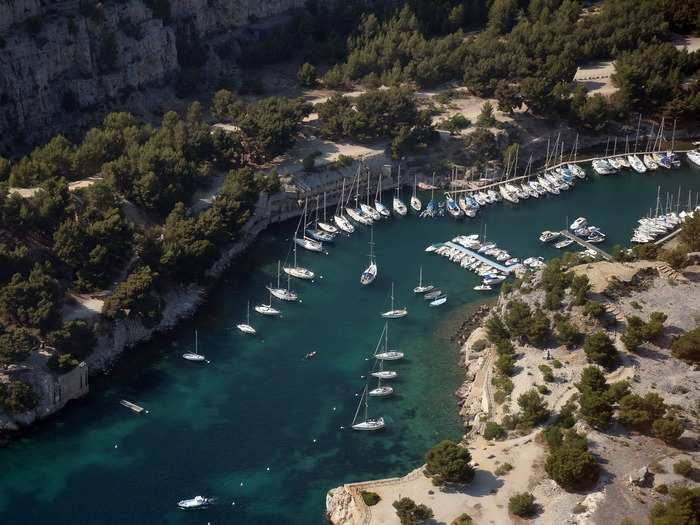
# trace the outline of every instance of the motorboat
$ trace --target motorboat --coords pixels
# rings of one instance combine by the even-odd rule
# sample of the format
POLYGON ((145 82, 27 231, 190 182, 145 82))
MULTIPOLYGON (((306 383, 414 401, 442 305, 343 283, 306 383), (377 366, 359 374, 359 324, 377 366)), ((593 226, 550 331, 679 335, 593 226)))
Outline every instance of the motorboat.
POLYGON ((574 230, 587 226, 588 222, 586 218, 584 217, 579 217, 569 226, 570 230, 574 230))
POLYGON ((504 263, 506 267, 509 267, 520 263, 520 260, 517 258, 511 258, 507 260, 504 263))
POLYGON ((206 508, 215 501, 211 498, 200 496, 195 496, 194 498, 182 500, 177 503, 177 505, 180 509, 187 510, 192 510, 206 508))
POLYGON ((356 411, 351 428, 354 430, 363 431, 375 431, 383 429, 385 427, 385 423, 383 417, 371 418, 368 415, 368 398, 369 398, 367 385, 366 384, 356 411), (364 419, 358 422, 358 416, 363 405, 364 405, 364 419))
POLYGON ((483 281, 482 281, 484 285, 489 285, 499 284, 505 281, 506 277, 502 275, 486 274, 488 275, 484 276, 483 281))
POLYGON ((541 235, 539 236, 539 240, 544 243, 548 243, 552 241, 560 236, 560 232, 547 231, 543 231, 541 235))
POLYGON ((491 291, 492 289, 492 287, 488 285, 482 284, 480 285, 475 286, 472 288, 476 291, 491 291))
POLYGON ((424 295, 424 299, 429 301, 438 298, 441 294, 442 296, 442 291, 440 290, 434 290, 429 292, 424 295))
POLYGON ((198 353, 198 333, 195 329, 195 346, 194 351, 185 353, 181 356, 186 360, 196 362, 202 362, 206 361, 206 357, 203 355, 198 353))
POLYGON ((248 301, 247 308, 247 318, 246 323, 241 323, 236 325, 238 330, 245 334, 253 335, 257 334, 255 328, 250 325, 250 315, 249 308, 250 304, 248 301))
POLYGON ((573 240, 568 238, 559 242, 554 245, 555 248, 560 249, 570 246, 573 242, 573 240))
POLYGON ((431 307, 438 307, 446 303, 447 299, 447 296, 441 296, 434 300, 429 303, 430 308, 431 307))
POLYGON ((305 354, 304 359, 305 359, 309 360, 314 358, 316 356, 317 352, 316 351, 312 351, 305 354))

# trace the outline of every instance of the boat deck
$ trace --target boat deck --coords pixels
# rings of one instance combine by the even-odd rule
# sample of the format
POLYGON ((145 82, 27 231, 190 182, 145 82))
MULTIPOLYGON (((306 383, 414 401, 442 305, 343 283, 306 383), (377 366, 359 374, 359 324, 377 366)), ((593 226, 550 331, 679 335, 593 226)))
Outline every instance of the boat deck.
POLYGON ((520 267, 520 264, 516 264, 508 267, 490 259, 481 254, 450 241, 440 244, 436 247, 445 246, 461 251, 461 252, 473 257, 480 261, 505 274, 510 274, 516 270, 516 268, 520 267))

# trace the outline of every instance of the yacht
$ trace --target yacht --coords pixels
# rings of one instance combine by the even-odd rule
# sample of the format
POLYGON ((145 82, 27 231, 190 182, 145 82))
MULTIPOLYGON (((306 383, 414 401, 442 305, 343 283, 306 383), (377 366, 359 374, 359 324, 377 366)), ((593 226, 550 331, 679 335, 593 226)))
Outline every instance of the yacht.
POLYGON ((356 411, 351 428, 360 431, 375 431, 383 429, 385 427, 385 423, 383 417, 373 418, 368 417, 368 388, 366 384, 356 411), (364 418, 362 421, 358 421, 358 416, 363 405, 364 403, 364 418))
POLYGON ((446 303, 448 297, 443 295, 443 296, 437 298, 429 303, 429 307, 438 307, 446 303))
POLYGON ((381 313, 381 316, 385 318, 398 318, 405 317, 408 312, 406 307, 398 309, 394 309, 394 285, 392 281, 391 296, 391 307, 388 311, 381 313))
POLYGON ((360 279, 361 284, 364 286, 371 284, 376 278, 378 273, 378 268, 373 252, 373 248, 374 244, 373 239, 373 228, 371 231, 371 239, 369 243, 370 249, 369 260, 369 264, 367 268, 362 272, 360 279))
POLYGON ((282 269, 286 274, 299 279, 306 280, 312 280, 315 275, 313 271, 304 267, 298 266, 297 261, 297 245, 295 242, 293 245, 293 266, 286 266, 282 269))
POLYGON ((629 155, 627 158, 632 168, 639 173, 644 173, 647 171, 647 167, 644 164, 636 155, 629 155))
POLYGON ((544 243, 546 243, 550 242, 559 237, 560 233, 558 232, 549 231, 545 231, 539 236, 539 240, 544 243))
POLYGON ((381 201, 381 172, 378 179, 378 185, 377 190, 375 196, 374 206, 377 211, 381 217, 386 218, 390 218, 390 211, 381 201))
POLYGON ((278 299, 292 302, 298 300, 298 295, 290 289, 290 276, 288 273, 287 285, 286 289, 280 287, 280 264, 278 260, 277 284, 277 288, 273 288, 270 284, 266 287, 272 295, 278 299))
POLYGON ((482 284, 483 285, 478 285, 472 288, 476 291, 491 291, 492 289, 492 287, 488 285, 482 284))
POLYGON ((377 360, 384 361, 391 361, 400 360, 404 358, 404 353, 394 350, 390 350, 388 344, 388 324, 386 322, 382 333, 384 344, 382 350, 381 345, 381 338, 380 342, 375 350, 374 356, 377 360))
POLYGON ((196 497, 179 501, 177 505, 180 509, 186 510, 190 510, 206 508, 215 501, 211 498, 200 496, 196 496, 196 497))
POLYGON ((258 314, 269 316, 279 316, 281 312, 272 306, 272 295, 270 291, 269 298, 269 303, 267 304, 256 305, 254 309, 258 314))
POLYGON ((251 335, 255 335, 256 331, 250 324, 250 315, 249 308, 250 304, 248 301, 247 308, 247 318, 246 323, 241 323, 236 325, 237 329, 243 333, 251 335))
POLYGON ((583 227, 586 227, 588 223, 586 218, 584 217, 578 217, 569 227, 570 230, 576 230, 583 227))
POLYGON ((455 200, 451 197, 446 197, 446 204, 448 212, 455 218, 459 218, 462 216, 462 212, 459 206, 455 200))
POLYGON ((423 285, 422 280, 422 265, 419 270, 419 281, 418 286, 414 287, 413 292, 416 294, 423 294, 431 291, 435 288, 434 287, 433 285, 423 285))
POLYGON ((586 176, 585 170, 575 163, 568 163, 567 166, 569 170, 572 174, 580 179, 584 179, 586 176))
POLYGON ((689 150, 686 155, 689 161, 696 165, 696 166, 700 166, 700 150, 689 150))
POLYGON ((572 244, 574 240, 567 238, 559 242, 554 245, 555 248, 560 249, 564 248, 572 244))
POLYGON ((594 159, 592 162, 592 166, 595 172, 600 175, 607 175, 616 173, 615 168, 605 159, 594 159))
POLYGON ((643 157, 643 162, 646 167, 650 170, 657 170, 659 166, 656 162, 651 154, 644 154, 643 157))
POLYGON ((198 334, 195 329, 195 348, 193 352, 187 352, 182 355, 183 358, 189 361, 202 362, 206 360, 205 356, 198 353, 198 334))
POLYGON ((422 208, 422 204, 421 200, 417 197, 417 176, 414 176, 414 185, 413 192, 412 196, 410 200, 410 206, 416 213, 420 213, 422 208))

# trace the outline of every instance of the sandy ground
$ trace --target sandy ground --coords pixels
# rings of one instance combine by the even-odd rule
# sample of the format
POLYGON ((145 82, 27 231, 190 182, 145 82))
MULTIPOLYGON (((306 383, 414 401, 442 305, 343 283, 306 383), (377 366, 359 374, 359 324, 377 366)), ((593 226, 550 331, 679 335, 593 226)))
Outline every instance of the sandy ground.
POLYGON ((572 271, 577 274, 584 274, 588 276, 591 286, 592 293, 602 293, 607 287, 613 277, 623 282, 628 282, 638 273, 640 269, 651 267, 657 267, 658 263, 654 261, 642 261, 622 264, 618 263, 603 261, 593 263, 585 264, 574 267, 572 271))
POLYGON ((72 294, 70 297, 75 301, 75 304, 70 304, 64 305, 63 312, 63 320, 67 321, 83 319, 91 319, 100 315, 104 304, 104 299, 96 296, 72 294))
MULTIPOLYGON (((95 175, 82 180, 71 182, 68 185, 69 191, 75 191, 79 189, 88 187, 103 179, 101 175, 95 175)), ((27 188, 18 188, 14 187, 9 189, 9 194, 16 193, 25 198, 33 197, 40 189, 39 187, 27 188)))

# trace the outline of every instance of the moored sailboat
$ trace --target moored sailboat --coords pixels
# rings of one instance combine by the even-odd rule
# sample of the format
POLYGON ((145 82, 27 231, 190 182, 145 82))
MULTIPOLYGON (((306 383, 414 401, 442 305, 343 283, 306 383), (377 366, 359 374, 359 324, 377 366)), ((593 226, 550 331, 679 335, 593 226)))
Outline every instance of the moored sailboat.
POLYGON ((378 273, 378 268, 373 252, 373 248, 374 244, 373 239, 373 228, 371 231, 371 239, 369 243, 370 248, 369 261, 369 266, 365 269, 361 275, 360 280, 361 284, 364 286, 371 284, 376 278, 378 273))
POLYGON ((267 288, 274 297, 281 300, 293 302, 298 300, 298 295, 291 290, 290 283, 290 276, 288 273, 287 285, 286 289, 280 287, 280 262, 278 261, 277 283, 277 287, 273 288, 270 284, 267 288))
POLYGON ((181 356, 188 361, 201 362, 205 361, 206 359, 204 355, 198 353, 198 333, 195 329, 195 346, 194 351, 185 353, 181 356))
POLYGON ((381 316, 385 318, 398 318, 405 317, 408 313, 407 307, 396 309, 394 307, 394 285, 392 281, 391 294, 391 307, 388 311, 381 313, 381 316))
POLYGON ((421 212, 422 206, 422 201, 418 198, 417 193, 417 176, 414 176, 414 185, 413 192, 412 196, 410 200, 410 205, 413 210, 417 213, 421 212))
POLYGON ((399 168, 399 172, 397 177, 397 181, 396 194, 393 198, 392 207, 395 213, 401 216, 405 216, 407 213, 407 207, 403 202, 400 197, 400 165, 399 168))
POLYGON ((429 292, 434 289, 434 285, 423 285, 422 280, 422 265, 419 270, 419 281, 418 286, 414 287, 413 292, 416 294, 423 294, 429 292))
POLYGON ((385 427, 385 423, 383 417, 371 418, 368 415, 368 388, 366 384, 363 392, 354 417, 351 428, 360 431, 375 431, 383 429, 385 427), (364 419, 358 422, 358 416, 364 404, 364 419))
POLYGON ((247 307, 247 318, 246 323, 241 323, 236 325, 237 329, 243 333, 252 335, 256 335, 256 330, 250 324, 250 312, 249 310, 250 306, 250 302, 248 302, 247 307))
POLYGON ((270 292, 269 296, 269 300, 268 304, 255 305, 254 309, 258 314, 269 316, 279 316, 281 312, 277 309, 272 306, 272 293, 270 292))

